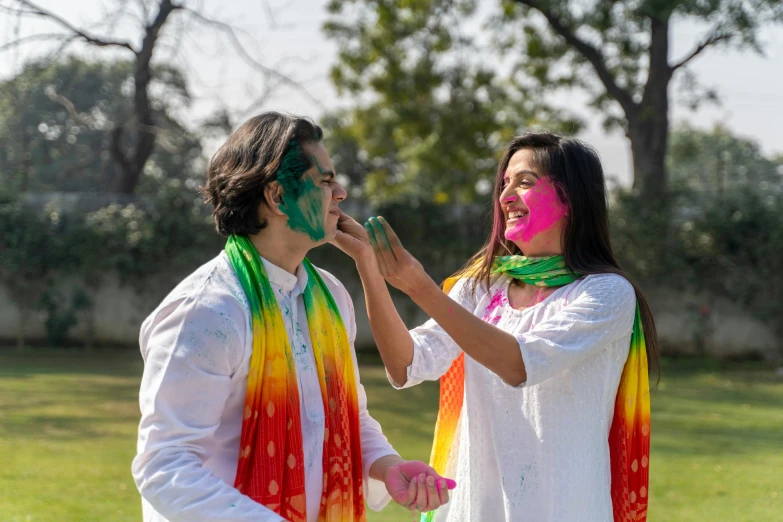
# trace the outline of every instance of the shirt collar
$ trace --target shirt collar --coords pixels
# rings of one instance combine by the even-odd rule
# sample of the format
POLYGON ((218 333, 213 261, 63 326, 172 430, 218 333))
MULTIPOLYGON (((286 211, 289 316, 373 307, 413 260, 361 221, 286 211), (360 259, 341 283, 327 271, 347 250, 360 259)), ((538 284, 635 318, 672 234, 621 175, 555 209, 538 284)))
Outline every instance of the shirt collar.
POLYGON ((273 285, 279 287, 283 294, 291 294, 296 295, 302 293, 308 282, 308 276, 304 265, 300 263, 297 267, 296 271, 296 275, 290 273, 284 269, 273 264, 262 257, 262 261, 270 282, 273 285))

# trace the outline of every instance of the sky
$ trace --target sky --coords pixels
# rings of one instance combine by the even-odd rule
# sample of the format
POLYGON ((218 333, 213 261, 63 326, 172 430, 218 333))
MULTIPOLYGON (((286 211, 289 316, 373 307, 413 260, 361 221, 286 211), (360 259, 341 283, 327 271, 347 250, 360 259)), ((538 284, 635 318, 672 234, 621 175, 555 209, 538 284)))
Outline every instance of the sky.
MULTIPOLYGON (((258 105, 254 103, 264 88, 263 79, 248 68, 224 37, 205 27, 192 25, 188 31, 176 26, 170 27, 161 57, 175 60, 190 72, 190 86, 194 101, 184 116, 193 123, 201 121, 221 104, 247 115, 267 108, 318 117, 323 111, 348 104, 350 100, 340 98, 329 81, 329 71, 336 58, 336 45, 322 34, 321 27, 327 16, 325 0, 233 0, 201 0, 203 12, 241 29, 240 37, 252 54, 265 65, 282 71, 299 82, 309 94, 280 85, 258 105)), ((766 154, 783 154, 783 133, 779 130, 783 117, 783 26, 764 28, 761 35, 766 55, 724 50, 708 50, 693 62, 692 69, 702 84, 716 88, 721 98, 721 105, 704 107, 694 113, 674 101, 670 118, 674 124, 685 121, 704 129, 722 123, 738 135, 758 141, 766 154)), ((629 141, 620 133, 607 134, 601 129, 599 116, 583 109, 582 99, 562 99, 585 116, 589 127, 579 136, 598 149, 607 174, 626 186, 631 183, 632 173, 629 141)), ((141 32, 129 17, 116 28, 100 24, 102 11, 116 12, 112 0, 38 0, 39 5, 56 13, 75 25, 90 27, 93 33, 138 41, 141 32)), ((688 21, 678 21, 673 24, 671 36, 671 61, 688 53, 697 43, 705 28, 688 21)), ((40 19, 24 19, 18 28, 14 19, 0 13, 0 46, 19 35, 50 31, 53 26, 40 19)), ((37 43, 0 54, 0 78, 6 78, 17 72, 26 59, 47 49, 37 43)), ((123 52, 76 45, 71 50, 100 58, 123 52)), ((9 5, 11 0, 0 0, 0 5, 9 5)), ((206 148, 218 147, 219 143, 209 143, 206 148)))

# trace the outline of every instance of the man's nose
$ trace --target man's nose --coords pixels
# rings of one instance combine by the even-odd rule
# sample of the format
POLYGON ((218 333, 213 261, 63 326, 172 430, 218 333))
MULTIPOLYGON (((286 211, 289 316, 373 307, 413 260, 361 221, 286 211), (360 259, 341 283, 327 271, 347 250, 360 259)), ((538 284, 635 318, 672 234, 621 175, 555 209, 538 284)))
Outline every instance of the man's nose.
POLYGON ((348 194, 346 190, 342 185, 338 184, 337 185, 337 186, 333 192, 333 197, 337 202, 342 201, 346 199, 348 194))

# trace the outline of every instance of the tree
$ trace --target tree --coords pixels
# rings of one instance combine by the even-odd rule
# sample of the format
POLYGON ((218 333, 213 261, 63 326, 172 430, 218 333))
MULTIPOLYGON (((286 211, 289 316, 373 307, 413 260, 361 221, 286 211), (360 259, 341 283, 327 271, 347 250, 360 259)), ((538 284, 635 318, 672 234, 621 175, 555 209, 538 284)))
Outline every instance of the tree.
POLYGON ((591 106, 603 114, 605 128, 622 128, 630 140, 634 167, 634 185, 653 203, 662 199, 667 187, 666 159, 669 129, 669 88, 674 76, 681 72, 695 104, 711 93, 698 89, 693 76, 686 68, 707 49, 732 46, 761 52, 762 46, 758 39, 759 27, 783 20, 783 4, 775 0, 716 0, 710 1, 636 0, 629 2, 598 0, 588 3, 559 0, 506 0, 503 4, 505 25, 496 32, 509 37, 498 39, 504 49, 517 55, 518 82, 543 92, 558 89, 582 88, 591 95, 591 106), (685 56, 672 59, 669 46, 671 23, 684 18, 703 23, 709 27, 703 36, 685 56))
POLYGON ((331 151, 341 169, 348 174, 354 185, 363 185, 364 196, 377 202, 392 200, 418 198, 440 202, 469 202, 485 197, 491 187, 499 151, 510 137, 530 126, 546 126, 558 130, 577 131, 577 122, 537 103, 524 92, 503 81, 490 66, 481 61, 476 42, 461 35, 460 22, 476 13, 477 0, 406 2, 391 0, 332 0, 329 5, 331 17, 325 26, 326 34, 338 43, 340 59, 332 71, 332 79, 341 94, 347 94, 360 101, 353 107, 324 119, 331 151))
POLYGON ((686 125, 680 125, 671 132, 667 168, 670 174, 672 188, 694 192, 694 197, 704 201, 714 198, 719 202, 725 201, 727 193, 737 191, 753 191, 762 197, 783 192, 783 158, 769 158, 765 156, 756 142, 752 140, 735 136, 725 126, 717 125, 709 131, 700 130, 686 125))
MULTIPOLYGON (((53 191, 110 192, 116 186, 123 173, 112 157, 112 148, 119 146, 123 155, 130 156, 135 146, 128 135, 117 145, 112 138, 115 122, 128 122, 134 110, 133 93, 127 88, 133 79, 134 64, 127 60, 112 62, 88 62, 73 56, 54 63, 42 60, 27 64, 20 75, 0 83, 0 181, 6 186, 14 186, 13 176, 18 172, 25 172, 23 189, 41 192, 53 191), (14 92, 24 92, 25 104, 14 103, 14 92)), ((176 68, 163 64, 153 66, 150 102, 156 113, 155 137, 157 144, 144 166, 150 180, 164 177, 184 180, 196 170, 194 164, 202 156, 200 139, 177 121, 174 115, 189 104, 190 98, 183 74, 176 68)), ((140 182, 140 191, 155 192, 155 183, 145 183, 143 178, 140 182)))
POLYGON ((52 41, 60 43, 59 52, 75 42, 81 42, 93 47, 116 49, 130 55, 134 65, 131 85, 133 105, 126 121, 115 121, 110 134, 111 141, 110 154, 121 173, 114 190, 123 194, 131 194, 135 191, 145 167, 155 148, 157 136, 156 112, 151 99, 151 88, 156 70, 154 60, 162 41, 165 29, 173 24, 171 20, 178 15, 183 17, 182 26, 171 32, 180 35, 192 25, 217 31, 227 38, 235 52, 253 69, 261 73, 268 81, 261 97, 263 99, 270 89, 281 84, 302 88, 298 84, 282 73, 266 67, 253 56, 232 26, 205 14, 196 0, 137 0, 133 2, 114 0, 114 5, 100 25, 111 30, 124 17, 139 21, 141 26, 140 42, 98 34, 69 22, 61 15, 43 8, 30 0, 0 0, 0 12, 20 18, 42 18, 51 22, 54 28, 51 33, 35 34, 15 39, 1 46, 0 50, 6 50, 35 41, 52 41))

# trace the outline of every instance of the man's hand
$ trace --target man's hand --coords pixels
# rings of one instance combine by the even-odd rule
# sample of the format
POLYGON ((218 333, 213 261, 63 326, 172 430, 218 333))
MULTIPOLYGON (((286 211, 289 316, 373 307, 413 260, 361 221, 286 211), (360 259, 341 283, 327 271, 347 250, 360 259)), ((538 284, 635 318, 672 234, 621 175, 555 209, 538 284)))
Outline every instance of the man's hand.
POLYGON ((362 225, 346 214, 342 210, 338 209, 339 215, 337 226, 337 232, 335 238, 330 242, 356 261, 357 263, 372 257, 372 249, 367 232, 362 225))
POLYGON ((432 511, 449 501, 449 490, 456 488, 456 483, 452 480, 443 478, 431 467, 421 461, 407 461, 395 456, 381 458, 371 467, 371 473, 382 479, 386 486, 387 490, 395 502, 406 508, 423 512, 432 511))

